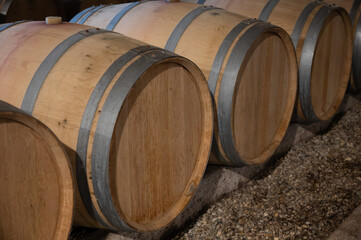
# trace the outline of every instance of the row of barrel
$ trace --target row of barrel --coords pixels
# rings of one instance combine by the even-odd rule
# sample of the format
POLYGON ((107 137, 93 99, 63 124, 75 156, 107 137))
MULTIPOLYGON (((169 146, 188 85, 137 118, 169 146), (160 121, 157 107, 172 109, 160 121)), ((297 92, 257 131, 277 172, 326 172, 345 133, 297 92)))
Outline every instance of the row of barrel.
POLYGON ((350 91, 359 91, 361 87, 357 65, 359 53, 358 48, 357 26, 360 3, 356 0, 351 9, 351 18, 345 9, 322 2, 311 2, 307 0, 248 0, 224 1, 197 1, 214 6, 206 6, 188 2, 144 1, 118 5, 94 6, 81 11, 67 24, 52 16, 45 22, 21 21, 0 25, 0 112, 0 146, 1 152, 0 185, 0 234, 3 239, 67 239, 71 224, 120 231, 154 231, 171 223, 185 208, 195 193, 208 163, 241 167, 264 163, 272 156, 281 142, 291 120, 305 122, 329 120, 335 115, 349 86, 350 91), (221 9, 228 8, 238 15, 221 9), (349 83, 351 64, 353 69, 349 83))

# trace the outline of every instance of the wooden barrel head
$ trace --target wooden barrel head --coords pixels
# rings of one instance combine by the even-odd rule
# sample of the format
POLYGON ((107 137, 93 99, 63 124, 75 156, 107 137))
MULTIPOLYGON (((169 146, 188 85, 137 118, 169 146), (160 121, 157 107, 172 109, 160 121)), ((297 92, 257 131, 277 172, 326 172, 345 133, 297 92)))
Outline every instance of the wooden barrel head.
POLYGON ((179 65, 175 60, 158 64, 143 75, 137 82, 127 97, 119 115, 114 133, 109 166, 110 174, 111 191, 118 211, 128 225, 141 231, 155 230, 168 224, 182 211, 193 195, 201 179, 207 163, 212 134, 209 128, 213 123, 212 113, 205 107, 204 102, 211 106, 210 98, 205 100, 199 92, 208 91, 207 85, 199 85, 196 75, 184 68, 186 66, 194 68, 189 62, 179 59, 179 65))
POLYGON ((261 34, 249 50, 244 61, 246 64, 243 65, 239 73, 236 87, 234 91, 233 114, 233 134, 237 150, 243 160, 250 164, 258 164, 262 163, 272 155, 281 141, 288 126, 293 107, 297 86, 297 67, 295 59, 295 54, 289 39, 284 31, 278 31, 274 29, 261 34))
POLYGON ((3 112, 2 105, 0 105, 0 149, 1 155, 0 162, 1 166, 0 171, 0 233, 1 239, 9 239, 50 240, 55 239, 59 240, 67 238, 70 232, 73 213, 73 190, 73 184, 70 167, 67 156, 60 143, 50 130, 36 120, 31 117, 21 113, 8 111, 3 112))
POLYGON ((356 93, 361 91, 361 67, 360 69, 361 53, 360 49, 361 43, 361 33, 360 35, 361 27, 361 20, 360 16, 361 12, 361 2, 357 0, 327 0, 327 3, 334 4, 341 7, 345 8, 350 15, 351 21, 353 25, 353 36, 354 40, 353 51, 353 59, 351 75, 349 87, 349 90, 356 93))
POLYGON ((335 114, 343 99, 348 83, 351 65, 352 31, 346 12, 341 10, 339 11, 334 11, 327 17, 319 35, 313 58, 311 77, 310 83, 311 87, 311 96, 313 109, 317 117, 321 120, 328 120, 335 114), (345 59, 341 63, 340 59, 345 59))
POLYGON ((139 2, 128 4, 105 6, 88 15, 82 12, 73 18, 72 22, 110 29, 174 52, 192 60, 200 67, 208 80, 208 85, 214 97, 216 117, 215 139, 217 143, 213 149, 218 158, 217 164, 235 165, 239 166, 264 163, 272 155, 285 133, 291 116, 297 89, 297 61, 295 51, 291 40, 285 31, 270 24, 234 14, 215 7, 180 2, 176 3, 167 3, 163 1, 148 1, 143 3, 139 2), (258 34, 262 35, 256 45, 251 46, 258 34), (139 15, 147 17, 139 22, 139 15), (261 45, 262 51, 257 50, 257 44, 261 45), (267 69, 265 75, 260 69, 267 69), (274 87, 267 91, 267 86, 274 87), (282 86, 277 90, 278 85, 282 86))

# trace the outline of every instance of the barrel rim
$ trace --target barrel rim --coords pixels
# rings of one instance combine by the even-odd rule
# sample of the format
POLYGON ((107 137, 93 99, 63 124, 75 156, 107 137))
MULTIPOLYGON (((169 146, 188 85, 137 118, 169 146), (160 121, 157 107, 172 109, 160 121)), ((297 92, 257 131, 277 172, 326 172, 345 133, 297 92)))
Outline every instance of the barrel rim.
POLYGON ((311 1, 302 11, 297 20, 292 32, 291 36, 294 46, 295 49, 297 49, 301 34, 310 15, 318 6, 322 5, 322 2, 318 1, 311 1))
MULTIPOLYGON (((144 72, 152 67, 167 61, 172 60, 171 62, 183 61, 182 64, 187 62, 190 63, 190 61, 167 51, 159 50, 144 55, 129 66, 122 74, 109 94, 101 112, 96 128, 92 152, 92 179, 95 195, 99 206, 103 214, 107 219, 111 225, 120 230, 133 231, 147 231, 156 230, 169 224, 184 210, 184 206, 179 210, 170 211, 171 217, 165 216, 166 222, 157 226, 153 225, 148 227, 135 224, 131 222, 125 222, 125 219, 122 219, 122 213, 119 213, 113 201, 109 180, 109 173, 108 169, 109 165, 111 148, 111 141, 113 137, 113 131, 122 106, 131 88, 144 73, 144 72), (122 89, 118 88, 122 83, 121 79, 126 77, 129 85, 122 89), (136 67, 141 63, 142 69, 137 72, 132 71, 132 66, 136 67), (117 102, 113 104, 112 96, 117 96, 117 102), (121 100, 118 97, 122 95, 119 91, 125 93, 121 100), (104 129, 105 125, 108 129, 104 129)), ((203 101, 204 108, 203 129, 202 133, 208 135, 204 140, 209 142, 206 144, 201 144, 205 152, 196 166, 200 168, 202 173, 195 174, 197 178, 193 186, 198 187, 201 179, 201 175, 203 175, 207 164, 211 148, 213 129, 213 111, 206 111, 206 108, 211 107, 211 97, 209 91, 203 93, 203 100, 207 100, 209 106, 207 107, 203 101), (208 112, 208 116, 204 115, 208 112)), ((187 198, 187 204, 193 196, 194 196, 195 190, 190 196, 181 196, 187 198)), ((205 87, 208 90, 205 79, 204 81, 205 87)), ((200 70, 197 68, 200 74, 204 77, 200 70)), ((158 222, 164 221, 162 217, 158 222)), ((172 207, 180 205, 176 203, 172 207)))
MULTIPOLYGON (((234 96, 234 94, 229 94, 229 92, 235 93, 237 77, 243 65, 244 67, 244 59, 249 50, 256 40, 266 32, 276 29, 281 32, 285 31, 280 28, 270 24, 262 22, 263 23, 257 23, 246 31, 238 41, 232 51, 223 74, 218 102, 217 116, 218 120, 218 131, 221 144, 226 155, 234 165, 241 166, 249 165, 250 163, 241 157, 237 149, 235 144, 232 120, 234 96)), ((289 121, 291 118, 294 102, 296 95, 296 89, 293 94, 292 107, 289 115, 289 121)), ((287 49, 292 51, 295 58, 295 53, 293 48, 292 41, 291 44, 287 49)), ((294 68, 298 67, 295 63, 294 68)), ((297 80, 297 75, 294 76, 297 80)))
MULTIPOLYGON (((285 105, 282 114, 282 118, 278 125, 272 140, 258 155, 258 156, 250 160, 245 157, 241 158, 247 161, 248 165, 261 164, 265 164, 275 152, 280 144, 282 140, 285 135, 292 118, 294 108, 296 100, 298 88, 298 68, 297 55, 295 49, 294 49, 292 40, 289 34, 285 30, 280 27, 272 25, 273 28, 268 29, 263 33, 267 33, 271 32, 279 37, 283 44, 286 50, 289 61, 289 71, 288 88, 287 97, 285 101, 285 105)), ((241 82, 237 82, 234 91, 238 91, 237 90, 241 82)), ((235 100, 236 94, 233 94, 233 101, 235 100)), ((258 39, 255 40, 254 44, 256 44, 258 39)), ((232 109, 232 116, 234 112, 232 109)))
POLYGON ((107 228, 112 228, 109 224, 104 221, 97 209, 93 204, 89 189, 87 168, 88 150, 88 146, 91 128, 93 124, 94 118, 101 99, 110 83, 118 72, 132 59, 142 53, 153 50, 160 49, 149 45, 144 45, 131 49, 112 63, 112 64, 102 76, 93 90, 83 114, 82 120, 78 135, 77 147, 76 166, 77 178, 79 185, 79 190, 80 194, 88 213, 96 219, 98 223, 107 228))
MULTIPOLYGON (((237 79, 238 73, 241 68, 244 59, 254 40, 258 38, 264 30, 265 24, 254 24, 241 36, 232 50, 230 57, 228 59, 222 78, 221 84, 219 92, 217 112, 218 126, 218 135, 224 152, 230 161, 235 165, 242 166, 246 166, 247 162, 242 159, 236 148, 232 128, 232 114, 233 96, 231 96, 230 92, 234 93, 235 86, 237 79)), ((271 25, 265 25, 268 27, 271 25)))
MULTIPOLYGON (((225 61, 226 56, 230 50, 232 45, 235 41, 239 35, 241 33, 251 25, 256 22, 261 23, 261 21, 256 19, 247 19, 242 21, 233 28, 227 35, 220 46, 212 64, 208 79, 208 85, 214 99, 217 88, 217 83, 221 74, 221 70, 223 65, 225 61)), ((218 146, 219 143, 215 136, 214 141, 212 148, 213 152, 217 157, 218 161, 223 164, 234 164, 225 158, 227 157, 224 156, 220 149, 223 146, 218 146)), ((215 128, 215 135, 218 134, 216 126, 215 128)))
POLYGON ((319 9, 312 21, 306 36, 305 43, 302 52, 299 73, 300 71, 299 89, 305 94, 300 94, 300 100, 302 112, 307 121, 313 122, 329 120, 331 118, 336 114, 341 104, 347 89, 352 62, 352 36, 352 27, 350 18, 346 10, 340 7, 332 5, 325 5, 319 9), (321 115, 317 115, 313 108, 313 101, 311 93, 311 89, 312 73, 313 71, 316 48, 320 40, 320 37, 327 25, 329 20, 335 16, 339 16, 343 19, 347 33, 348 46, 348 50, 345 55, 349 61, 346 61, 345 72, 340 80, 339 90, 337 95, 333 101, 332 106, 326 112, 321 115), (314 34, 315 33, 311 31, 317 28, 317 38, 313 38, 314 34), (322 19, 318 22, 316 17, 318 15, 322 19), (307 59, 310 64, 309 68, 306 68, 307 64, 307 59), (313 47, 314 48, 312 53, 308 51, 313 47), (309 45, 305 48, 306 40, 309 45), (308 79, 303 78, 309 74, 308 79), (314 29, 311 29, 312 25, 314 29))
POLYGON ((73 173, 71 163, 63 145, 57 137, 45 124, 23 111, 15 107, 0 100, 0 118, 18 123, 27 127, 38 134, 49 149, 53 157, 53 160, 62 157, 62 164, 57 161, 52 161, 57 168, 58 179, 62 179, 64 181, 59 182, 59 190, 61 194, 60 209, 59 207, 60 212, 71 212, 70 218, 67 214, 59 214, 56 223, 56 230, 53 237, 54 239, 59 240, 69 236, 71 231, 75 208, 75 184, 73 180, 73 173), (64 237, 64 232, 69 233, 64 237), (45 138, 48 141, 44 141, 45 138), (58 154, 55 153, 62 153, 58 154))
POLYGON ((302 49, 301 55, 299 63, 299 99, 303 115, 305 116, 305 118, 311 121, 321 121, 315 113, 312 105, 311 90, 311 82, 312 66, 313 60, 318 38, 322 29, 322 26, 331 12, 331 8, 325 5, 318 9, 316 14, 312 20, 310 25, 307 31, 304 43, 302 49))
MULTIPOLYGON (((191 61, 182 57, 182 58, 177 57, 177 59, 171 59, 171 62, 163 62, 165 63, 174 63, 183 67, 187 71, 193 74, 193 83, 197 90, 202 108, 202 122, 204 122, 202 129, 202 134, 200 146, 198 153, 197 160, 195 163, 192 175, 189 179, 184 190, 178 199, 174 201, 173 205, 162 216, 150 221, 145 224, 138 224, 134 221, 130 221, 131 225, 136 227, 138 231, 143 232, 153 231, 154 230, 165 227, 175 221, 178 216, 184 211, 195 195, 196 192, 204 175, 210 155, 212 143, 213 135, 214 134, 213 129, 214 124, 213 117, 212 99, 207 85, 206 80, 201 70, 191 61)), ((151 67, 153 68, 157 67, 161 62, 151 67)), ((122 215, 128 220, 127 216, 122 215)))

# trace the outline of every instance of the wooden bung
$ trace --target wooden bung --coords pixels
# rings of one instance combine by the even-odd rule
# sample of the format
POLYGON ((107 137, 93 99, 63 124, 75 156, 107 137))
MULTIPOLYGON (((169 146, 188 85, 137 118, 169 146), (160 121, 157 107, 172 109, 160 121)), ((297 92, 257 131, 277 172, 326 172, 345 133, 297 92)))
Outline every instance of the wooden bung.
POLYGON ((236 15, 221 9, 180 2, 170 3, 163 1, 149 1, 125 4, 96 7, 75 16, 72 21, 116 31, 135 38, 169 50, 186 57, 195 62, 202 70, 208 80, 208 85, 213 95, 216 108, 216 119, 214 153, 210 163, 240 166, 265 163, 279 145, 287 129, 293 110, 297 86, 297 66, 295 52, 290 38, 286 32, 280 28, 263 22, 236 15))
POLYGON ((361 0, 327 0, 328 3, 335 4, 342 7, 346 9, 350 15, 351 20, 353 27, 353 51, 352 68, 349 87, 350 87, 351 91, 356 92, 361 92, 361 20, 360 16, 361 10, 361 0))
POLYGON ((79 192, 77 198, 84 201, 77 201, 75 220, 76 225, 109 229, 119 231, 149 231, 158 229, 166 225, 176 218, 189 202, 201 180, 207 164, 212 140, 213 124, 212 102, 206 81, 201 71, 190 61, 165 50, 154 47, 113 32, 76 24, 65 23, 53 25, 48 25, 43 22, 21 22, 3 26, 0 30, 0 40, 6 47, 0 49, 0 98, 13 104, 47 124, 65 145, 75 170, 79 192))
POLYGON ((58 24, 62 23, 62 18, 57 16, 49 16, 51 17, 46 17, 46 24, 58 24))
POLYGON ((0 239, 55 240, 62 240, 67 239, 71 229, 74 205, 74 188, 70 162, 61 142, 57 138, 46 126, 34 118, 20 110, 10 105, 0 101, 0 171, 0 239))
POLYGON ((296 102, 295 121, 317 121, 328 120, 334 116, 340 106, 347 88, 352 62, 352 28, 349 16, 345 10, 339 7, 329 5, 321 1, 297 0, 187 0, 183 0, 187 2, 201 2, 202 4, 211 5, 229 10, 238 14, 244 14, 270 22, 283 28, 291 35, 293 43, 296 49, 299 66, 299 75, 298 98, 296 102))

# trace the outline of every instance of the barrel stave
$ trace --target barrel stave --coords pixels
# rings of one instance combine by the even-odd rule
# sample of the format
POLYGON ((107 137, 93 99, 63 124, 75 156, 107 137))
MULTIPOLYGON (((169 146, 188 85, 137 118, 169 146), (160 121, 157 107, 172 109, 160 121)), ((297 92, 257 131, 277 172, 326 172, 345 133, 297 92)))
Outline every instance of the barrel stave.
MULTIPOLYGON (((275 0, 259 0, 250 2, 242 0, 238 1, 228 0, 228 1, 206 0, 203 4, 218 6, 239 14, 243 14, 269 21, 283 28, 290 34, 295 45, 300 69, 299 91, 294 118, 296 121, 307 122, 322 121, 327 120, 334 116, 342 101, 346 90, 351 67, 352 37, 350 20, 345 10, 334 5, 330 5, 322 1, 313 1, 303 0, 297 1, 275 0), (330 34, 326 38, 324 34, 330 34)), ((352 77, 350 87, 355 89, 355 84, 352 77)), ((352 7, 349 0, 346 7, 352 7)), ((185 0, 188 2, 197 2, 193 0, 185 0)), ((358 74, 355 70, 353 75, 358 74)))
POLYGON ((16 108, 0 100, 0 148, 2 155, 1 161, 0 178, 2 183, 0 189, 2 196, 0 200, 0 231, 3 239, 54 239, 58 240, 67 238, 70 232, 73 215, 74 199, 74 190, 72 174, 69 159, 63 148, 62 144, 48 128, 40 122, 16 108))
MULTIPOLYGON (((83 23, 102 27, 109 26, 116 31, 167 49, 189 58, 195 62, 202 70, 208 80, 208 84, 214 97, 217 111, 216 121, 214 153, 219 156, 219 164, 234 165, 259 164, 267 160, 277 146, 285 131, 284 125, 288 125, 287 119, 292 111, 283 106, 293 105, 295 96, 296 68, 294 51, 289 37, 274 27, 270 27, 269 34, 279 35, 273 43, 266 36, 268 30, 262 28, 262 23, 212 7, 204 7, 190 3, 165 3, 161 1, 153 1, 149 2, 105 6, 92 14, 83 23), (268 103, 264 100, 251 102, 245 101, 249 106, 237 103, 241 110, 235 114, 232 105, 244 100, 236 97, 239 93, 235 87, 239 87, 239 82, 252 82, 252 73, 257 79, 255 71, 250 70, 264 57, 259 53, 247 56, 243 63, 241 57, 236 56, 232 61, 241 64, 225 69, 229 64, 232 53, 239 50, 241 44, 249 44, 240 39, 251 29, 260 27, 262 29, 260 38, 264 37, 269 43, 270 48, 289 44, 281 56, 290 59, 286 64, 291 65, 282 73, 286 80, 280 80, 282 85, 288 81, 293 82, 284 84, 286 90, 278 92, 283 94, 281 106, 277 110, 281 118, 268 119, 275 115, 265 116, 258 109, 264 109, 268 103), (234 100, 219 108, 220 99, 226 96, 234 96, 234 100), (235 83, 226 87, 227 91, 220 92, 222 84, 226 86, 229 81, 235 83), (227 121, 232 118, 232 122, 225 124, 224 114, 228 114, 227 121), (234 129, 224 133, 225 126, 230 126, 234 129), (231 111, 224 112, 223 106, 231 107, 231 111), (243 71, 251 71, 242 78, 243 71), (248 121, 240 116, 250 116, 248 121), (254 145, 251 147, 243 147, 249 143, 254 145), (227 77, 230 73, 234 74, 231 79, 227 77), (266 125, 267 120, 271 120, 272 124, 266 125), (254 137, 252 142, 248 140, 250 136, 254 137), (262 130, 258 129, 259 124, 263 126, 262 130), (227 134, 228 141, 223 140, 227 134), (226 152, 224 148, 232 148, 226 152), (139 21, 139 16, 142 16, 142 21, 139 21), (247 64, 249 60, 253 64, 247 64), (229 151, 234 151, 231 155, 229 151), (254 112, 255 116, 251 117, 254 112)), ((252 99, 263 98, 259 89, 261 85, 254 86, 250 85, 240 86, 247 88, 247 96, 252 96, 252 99)), ((276 78, 281 79, 271 74, 269 78, 260 76, 260 82, 277 82, 276 78)), ((271 105, 270 109, 275 109, 275 101, 270 101, 271 105)), ((254 51, 260 41, 251 48, 250 52, 254 51)))
MULTIPOLYGON (((3 49, 7 59, 0 63, 1 68, 7 75, 0 83, 16 96, 23 93, 23 102, 12 99, 10 95, 0 95, 9 101, 17 104, 48 124, 67 146, 73 164, 76 168, 78 185, 83 203, 78 201, 75 223, 80 225, 105 228, 113 230, 142 231, 150 231, 163 227, 174 219, 184 208, 189 201, 198 185, 206 167, 212 138, 213 121, 211 99, 203 74, 193 63, 186 59, 165 51, 128 38, 116 33, 74 24, 62 24, 50 26, 40 23, 29 22, 15 25, 1 32, 0 37, 4 37, 4 42, 9 41, 9 35, 15 43, 11 53, 3 49), (162 207, 151 207, 153 198, 142 198, 147 204, 144 208, 129 200, 121 200, 132 202, 135 209, 143 214, 140 218, 128 219, 123 205, 117 205, 122 201, 112 202, 112 208, 104 207, 106 202, 97 191, 101 178, 97 178, 100 167, 104 167, 105 174, 114 169, 123 167, 125 154, 115 155, 104 155, 116 141, 123 136, 121 131, 114 133, 116 120, 123 112, 122 103, 129 98, 143 97, 140 105, 145 107, 132 113, 136 120, 142 120, 126 133, 134 137, 121 141, 127 146, 135 144, 140 147, 140 152, 147 152, 143 140, 136 136, 152 127, 151 122, 162 123, 164 128, 165 119, 178 119, 188 126, 184 129, 181 124, 171 126, 177 131, 152 132, 148 145, 149 151, 172 153, 168 156, 147 154, 136 165, 154 163, 159 171, 157 176, 151 168, 144 168, 144 180, 138 183, 139 189, 152 189, 157 197, 163 186, 155 182, 156 178, 177 166, 178 171, 182 169, 184 175, 174 175, 164 182, 169 192, 176 191, 165 201, 157 200, 162 207), (95 138, 106 136, 109 142, 106 149, 93 150, 95 138), (18 58, 20 51, 31 48, 40 54, 29 54, 25 60, 18 58), (98 127, 98 122, 105 113, 108 106, 111 110, 113 123, 106 116, 102 122, 104 127, 98 127), (10 78, 18 75, 22 71, 22 81, 18 83, 21 87, 11 86, 10 78), (132 95, 133 89, 147 75, 147 84, 141 84, 136 95, 132 95), (9 62, 20 67, 4 70, 9 62), (108 164, 111 157, 113 166, 99 166, 95 164, 108 164), (140 74, 131 78, 125 74, 129 72, 140 74), (156 211, 153 218, 146 218, 151 211, 156 211), (170 142, 167 144, 158 144, 156 139, 170 142), (182 98, 175 94, 170 91, 180 91, 182 98), (177 154, 177 159, 172 155, 179 151, 186 154, 177 154), (176 108, 183 105, 183 110, 178 112, 176 108), (156 220, 166 214, 162 222, 156 220), (146 123, 145 127, 140 128, 141 122, 146 123), (32 28, 36 32, 23 31, 32 28), (152 107, 153 101, 161 101, 152 107), (121 94, 116 94, 115 89, 119 89, 121 94), (118 105, 118 110, 114 110, 114 104, 118 105), (43 49, 44 42, 50 42, 43 49), (149 89, 152 84, 158 87, 149 89), (111 95, 113 100, 107 104, 111 95), (188 141, 186 137, 197 140, 188 141), (163 93, 168 98, 161 98, 163 93), (163 103, 162 108, 155 108, 163 103), (104 135, 98 132, 107 131, 104 135), (190 193, 189 186, 194 190, 190 193), (168 161, 172 156, 174 161, 168 161), (112 219, 113 214, 118 219, 112 219)), ((112 183, 113 189, 107 197, 112 201, 122 182, 129 182, 116 175, 117 183, 112 183)), ((128 194, 122 193, 121 198, 137 199, 141 193, 132 188, 128 194)), ((130 112, 124 111, 125 116, 131 119, 130 112)), ((126 155, 133 159, 137 152, 126 155)), ((108 178, 104 183, 110 188, 108 178)))

